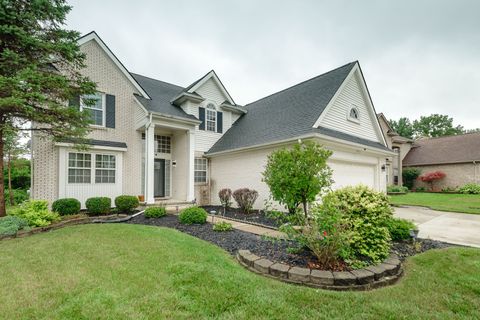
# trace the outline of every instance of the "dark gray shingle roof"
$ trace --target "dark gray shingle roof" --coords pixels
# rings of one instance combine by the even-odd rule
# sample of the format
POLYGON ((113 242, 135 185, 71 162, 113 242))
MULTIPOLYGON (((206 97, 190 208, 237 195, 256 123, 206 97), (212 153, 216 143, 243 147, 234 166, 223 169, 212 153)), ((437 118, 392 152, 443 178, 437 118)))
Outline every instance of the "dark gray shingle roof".
POLYGON ((353 62, 266 97, 245 106, 248 112, 239 119, 208 152, 209 154, 234 149, 275 142, 294 138, 313 133, 318 133, 353 142, 359 143, 364 145, 388 150, 383 144, 367 140, 326 128, 312 128, 314 124, 357 62, 353 62))
POLYGON ((147 93, 151 98, 151 100, 143 98, 143 97, 136 95, 136 97, 140 102, 148 111, 161 113, 167 115, 194 120, 198 120, 197 118, 184 112, 181 108, 171 104, 170 100, 184 90, 184 88, 176 85, 146 77, 135 73, 130 73, 134 78, 147 93))

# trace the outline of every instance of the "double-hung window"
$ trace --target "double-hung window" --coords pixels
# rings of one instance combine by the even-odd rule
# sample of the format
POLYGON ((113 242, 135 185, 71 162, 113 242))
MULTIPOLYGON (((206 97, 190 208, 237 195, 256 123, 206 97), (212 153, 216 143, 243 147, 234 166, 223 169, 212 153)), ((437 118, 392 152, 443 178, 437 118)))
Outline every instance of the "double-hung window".
POLYGON ((207 105, 206 110, 206 130, 216 132, 216 121, 217 123, 216 115, 217 117, 215 106, 211 103, 207 105))
POLYGON ((206 158, 195 158, 194 169, 194 182, 197 183, 206 183, 207 181, 207 171, 208 163, 206 158))
POLYGON ((89 95, 84 95, 80 100, 81 110, 86 110, 89 112, 91 119, 91 124, 98 126, 105 126, 105 105, 106 103, 105 94, 99 92, 89 95))
POLYGON ((91 154, 85 153, 69 153, 68 162, 68 183, 91 183, 91 154))
POLYGON ((86 184, 97 183, 116 183, 116 156, 109 154, 83 153, 70 152, 68 154, 68 183, 86 184))
POLYGON ((116 160, 114 155, 110 155, 96 154, 95 167, 95 183, 115 183, 116 160))

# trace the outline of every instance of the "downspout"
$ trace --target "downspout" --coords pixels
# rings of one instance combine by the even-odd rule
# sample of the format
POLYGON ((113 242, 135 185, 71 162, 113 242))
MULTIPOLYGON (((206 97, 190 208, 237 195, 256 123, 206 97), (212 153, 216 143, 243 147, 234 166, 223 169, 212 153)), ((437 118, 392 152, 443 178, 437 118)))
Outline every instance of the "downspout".
POLYGON ((147 187, 148 183, 147 174, 147 165, 148 155, 150 151, 148 148, 147 137, 147 130, 151 127, 153 115, 150 111, 149 115, 149 119, 147 123, 146 125, 145 123, 145 146, 144 173, 144 199, 146 203, 147 201, 147 187))
POLYGON ((473 161, 474 177, 474 183, 478 183, 477 176, 477 163, 478 165, 477 161, 479 160, 475 160, 473 161))

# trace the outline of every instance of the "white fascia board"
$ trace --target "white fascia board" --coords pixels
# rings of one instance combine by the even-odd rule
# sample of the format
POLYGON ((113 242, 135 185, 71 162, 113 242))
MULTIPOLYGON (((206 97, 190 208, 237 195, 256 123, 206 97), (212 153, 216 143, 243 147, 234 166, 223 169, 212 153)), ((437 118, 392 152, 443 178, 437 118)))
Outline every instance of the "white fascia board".
POLYGON ((114 63, 127 78, 132 84, 140 93, 144 97, 147 99, 151 99, 150 97, 132 76, 125 67, 96 33, 97 32, 93 31, 88 34, 82 37, 77 41, 80 46, 92 40, 96 41, 98 45, 102 48, 107 55, 114 63))
POLYGON ((351 142, 344 140, 331 137, 327 135, 317 134, 319 133, 313 133, 293 138, 282 140, 276 141, 272 143, 267 143, 234 149, 206 154, 206 157, 212 157, 225 154, 232 153, 238 153, 249 150, 260 149, 270 147, 274 147, 282 145, 287 144, 300 140, 317 138, 322 140, 327 141, 339 146, 346 147, 352 149, 361 149, 366 152, 379 155, 395 155, 396 153, 392 151, 385 150, 379 149, 374 147, 366 146, 362 144, 351 142))
POLYGON ((235 105, 235 103, 233 99, 225 88, 220 80, 214 71, 215 70, 212 70, 202 79, 194 86, 188 90, 189 94, 194 92, 199 88, 207 81, 211 78, 213 78, 224 95, 231 104, 235 105))
MULTIPOLYGON (((126 152, 127 150, 127 148, 117 147, 106 146, 90 145, 87 144, 87 150, 92 150, 90 149, 97 150, 102 150, 115 151, 126 152)), ((71 143, 57 142, 59 143, 55 143, 55 146, 58 147, 75 148, 75 144, 71 143)))

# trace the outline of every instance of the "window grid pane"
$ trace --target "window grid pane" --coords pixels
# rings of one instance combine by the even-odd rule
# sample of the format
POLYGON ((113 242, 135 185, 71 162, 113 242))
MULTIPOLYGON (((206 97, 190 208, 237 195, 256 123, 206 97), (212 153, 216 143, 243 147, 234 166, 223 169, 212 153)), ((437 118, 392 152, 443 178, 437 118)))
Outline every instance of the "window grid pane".
POLYGON ((91 155, 82 153, 68 153, 68 183, 91 183, 91 155))
POLYGON ((115 183, 116 165, 116 156, 112 155, 97 154, 95 158, 95 183, 115 183))
POLYGON ((171 137, 169 136, 156 135, 155 137, 156 145, 156 152, 161 153, 165 153, 170 154, 171 152, 171 137))
POLYGON ((212 110, 208 110, 207 108, 206 113, 206 126, 208 131, 216 131, 216 112, 212 110))
POLYGON ((103 125, 104 108, 103 105, 103 94, 99 93, 95 93, 97 94, 90 95, 86 95, 82 96, 82 101, 81 101, 83 109, 88 111, 92 121, 92 124, 97 125, 103 125), (91 105, 86 105, 86 101, 83 100, 88 100, 89 104, 90 103, 94 101, 95 103, 91 105))
POLYGON ((207 181, 207 159, 203 158, 195 158, 194 167, 195 170, 194 175, 194 182, 201 183, 206 183, 207 181))

